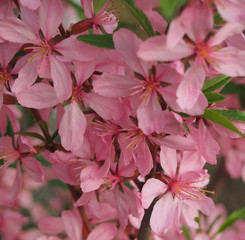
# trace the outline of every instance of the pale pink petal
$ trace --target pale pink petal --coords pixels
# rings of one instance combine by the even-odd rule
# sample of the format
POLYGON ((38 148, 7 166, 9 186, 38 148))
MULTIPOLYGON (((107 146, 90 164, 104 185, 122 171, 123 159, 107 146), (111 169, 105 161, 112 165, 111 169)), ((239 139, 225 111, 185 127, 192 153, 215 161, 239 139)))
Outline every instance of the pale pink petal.
POLYGON ((58 33, 58 28, 62 21, 64 12, 63 5, 61 0, 42 0, 41 5, 39 9, 39 16, 40 26, 43 33, 47 41, 48 41, 58 33))
POLYGON ((154 95, 149 97, 150 98, 142 102, 137 111, 138 123, 139 128, 143 131, 145 135, 148 135, 153 132, 160 133, 164 131, 163 126, 164 128, 164 114, 160 105, 156 97, 154 95))
POLYGON ((235 34, 241 33, 243 31, 244 27, 244 25, 240 25, 242 24, 227 22, 229 23, 224 24, 217 32, 214 36, 209 39, 208 44, 211 46, 219 45, 220 44, 229 37, 233 36, 235 34))
POLYGON ((42 182, 44 179, 44 174, 42 169, 41 164, 39 161, 32 157, 24 157, 26 158, 22 158, 22 162, 25 170, 36 182, 42 182))
POLYGON ((0 24, 0 35, 6 40, 11 41, 9 42, 24 43, 34 43, 38 42, 38 40, 37 36, 33 33, 32 29, 19 19, 17 18, 11 17, 7 17, 9 18, 1 19, 0 24))
POLYGON ((83 113, 76 102, 74 101, 73 101, 65 112, 60 123, 59 128, 59 133, 61 137, 61 141, 62 145, 66 150, 77 149, 81 146, 83 142, 83 138, 86 127, 86 119, 83 113))
POLYGON ((59 102, 57 98, 53 87, 47 84, 42 83, 38 83, 25 89, 19 93, 16 94, 18 102, 23 106, 36 109, 40 109, 45 108, 52 107, 58 104, 58 102, 59 102))
POLYGON ((190 48, 184 41, 180 41, 178 45, 177 45, 173 48, 168 48, 166 44, 166 37, 164 36, 157 36, 149 39, 142 43, 139 48, 138 55, 141 58, 146 61, 157 61, 155 60, 162 61, 169 61, 178 60, 185 57, 192 55, 194 53, 194 49, 190 48))
POLYGON ((168 186, 161 181, 157 179, 153 178, 152 178, 148 180, 147 181, 143 186, 142 191, 142 204, 145 209, 148 209, 153 200, 158 196, 165 193, 167 191, 168 187, 168 186))
POLYGON ((103 223, 93 229, 92 231, 88 236, 87 240, 93 240, 97 239, 104 240, 110 240, 114 239, 114 238, 117 233, 117 229, 115 224, 113 223, 103 223))
POLYGON ((211 57, 215 60, 214 64, 212 64, 212 66, 217 72, 228 75, 233 77, 240 76, 245 76, 245 51, 237 49, 238 48, 232 47, 226 47, 212 53, 211 57))
POLYGON ((192 108, 195 103, 199 97, 200 94, 202 94, 201 91, 205 78, 205 73, 203 69, 197 65, 193 65, 188 69, 186 73, 185 78, 180 84, 177 90, 177 102, 180 106, 182 108, 188 108, 186 109, 192 108))
POLYGON ((94 91, 99 94, 103 96, 110 97, 122 97, 130 95, 131 91, 130 89, 138 84, 137 83, 137 82, 127 77, 126 76, 113 74, 103 73, 100 77, 93 82, 94 91))
POLYGON ((194 219, 197 217, 198 219, 199 213, 198 215, 198 210, 194 208, 191 206, 184 204, 181 207, 181 213, 184 219, 186 224, 192 228, 197 229, 199 225, 198 224, 194 219))
POLYGON ((32 10, 37 10, 40 5, 40 0, 34 0, 36 1, 30 0, 20 0, 21 4, 26 7, 27 7, 32 10))
POLYGON ((18 77, 15 81, 11 88, 14 93, 17 94, 29 87, 36 81, 37 75, 37 62, 33 61, 32 62, 28 62, 24 67, 20 69, 18 77))
POLYGON ((218 11, 222 17, 223 18, 229 22, 237 22, 243 24, 245 23, 245 18, 244 14, 245 2, 241 0, 237 0, 229 1, 231 0, 226 0, 218 1, 220 0, 215 0, 215 4, 218 10, 218 11))
POLYGON ((85 193, 86 192, 82 193, 81 197, 75 202, 74 207, 82 206, 88 203, 91 199, 94 193, 95 192, 91 192, 85 193))
POLYGON ((74 209, 75 210, 70 210, 62 211, 62 215, 61 217, 64 224, 65 230, 70 239, 75 240, 81 240, 82 238, 82 223, 81 218, 78 212, 78 210, 74 209))
POLYGON ((100 54, 102 54, 102 50, 98 48, 84 43, 78 40, 77 40, 75 36, 71 36, 71 37, 65 39, 60 42, 54 46, 54 49, 62 54, 63 56, 68 58, 72 60, 79 61, 90 61, 95 59, 99 57, 100 54))
POLYGON ((163 197, 158 200, 153 208, 153 209, 150 220, 150 225, 152 229, 155 233, 161 234, 165 234, 173 225, 173 221, 174 221, 177 209, 176 199, 174 200, 171 193, 167 192, 163 197))
POLYGON ((161 146, 160 158, 160 162, 163 169, 166 173, 169 176, 173 179, 175 176, 177 168, 177 161, 176 150, 163 146, 161 146))
POLYGON ((245 52, 245 37, 243 33, 242 32, 238 34, 236 34, 226 39, 226 42, 228 46, 232 46, 241 49, 239 50, 244 50, 245 52))
POLYGON ((50 55, 49 57, 51 69, 51 73, 52 79, 54 83, 54 87, 57 97, 58 98, 60 102, 62 102, 70 97, 72 92, 72 81, 69 73, 65 65, 61 62, 57 60, 54 56, 50 55))
POLYGON ((84 94, 84 100, 88 105, 90 107, 98 114, 103 118, 106 120, 112 119, 117 120, 121 118, 123 113, 122 105, 121 105, 120 101, 116 98, 109 98, 101 96, 95 93, 87 93, 89 94, 84 94))
POLYGON ((56 217, 45 217, 47 218, 42 218, 38 220, 38 227, 43 231, 52 234, 58 234, 64 232, 65 228, 64 229, 64 225, 61 219, 62 218, 56 217))
POLYGON ((150 67, 148 63, 144 62, 138 58, 137 53, 139 46, 142 42, 142 40, 137 37, 136 34, 126 29, 120 29, 120 30, 114 33, 113 35, 113 39, 115 46, 116 50, 122 55, 125 61, 125 62, 129 67, 131 69, 138 73, 142 74, 143 76, 147 76, 148 72, 147 72, 149 67, 150 67))

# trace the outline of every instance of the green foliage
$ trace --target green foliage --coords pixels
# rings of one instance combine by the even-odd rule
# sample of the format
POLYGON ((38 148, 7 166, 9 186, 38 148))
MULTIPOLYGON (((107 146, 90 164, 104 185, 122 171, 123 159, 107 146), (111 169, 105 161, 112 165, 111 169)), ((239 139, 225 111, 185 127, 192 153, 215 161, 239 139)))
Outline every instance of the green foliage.
POLYGON ((217 232, 213 235, 211 239, 213 239, 218 233, 222 232, 228 228, 229 227, 233 225, 236 221, 240 220, 245 219, 245 208, 240 208, 242 209, 239 209, 230 214, 226 219, 221 225, 217 232))
POLYGON ((47 142, 45 138, 39 134, 34 132, 15 132, 15 134, 23 136, 27 136, 31 137, 36 138, 44 142, 47 142))
POLYGON ((202 89, 203 93, 209 93, 217 90, 220 89, 220 88, 225 86, 231 79, 232 78, 225 75, 220 75, 205 82, 202 89))
POLYGON ((84 35, 78 36, 78 38, 77 39, 87 44, 88 44, 102 48, 113 49, 115 48, 114 45, 112 37, 112 35, 98 35, 95 34, 91 35, 84 35))
POLYGON ((184 235, 186 238, 186 240, 191 240, 191 239, 188 228, 184 226, 182 228, 184 235))
POLYGON ((176 11, 179 7, 184 7, 187 2, 187 0, 159 0, 162 13, 164 18, 168 21, 172 19, 173 19, 174 16, 176 11))
POLYGON ((134 2, 133 0, 120 0, 122 3, 131 13, 137 20, 141 26, 145 31, 149 37, 151 37, 155 35, 154 32, 154 30, 151 24, 151 23, 148 18, 144 13, 144 12, 135 7, 134 2))
POLYGON ((232 131, 237 133, 238 134, 243 137, 245 137, 245 135, 237 129, 235 125, 226 117, 220 113, 215 109, 205 109, 205 110, 204 114, 199 117, 201 117, 209 120, 232 131))
POLYGON ((215 103, 225 100, 223 99, 227 98, 222 95, 218 93, 208 92, 209 93, 205 93, 205 95, 207 99, 209 104, 215 103))
POLYGON ((221 91, 220 93, 223 94, 227 95, 232 94, 244 94, 245 92, 245 86, 241 84, 237 84, 233 82, 229 82, 221 91))
POLYGON ((244 111, 234 110, 224 110, 216 109, 215 111, 219 113, 225 117, 230 120, 234 120, 238 121, 245 122, 245 113, 244 111))

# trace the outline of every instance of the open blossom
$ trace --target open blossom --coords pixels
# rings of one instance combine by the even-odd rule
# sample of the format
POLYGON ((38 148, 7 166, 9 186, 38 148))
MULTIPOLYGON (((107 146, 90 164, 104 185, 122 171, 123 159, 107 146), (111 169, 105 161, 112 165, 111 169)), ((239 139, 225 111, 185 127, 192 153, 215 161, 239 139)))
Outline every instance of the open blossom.
POLYGON ((245 57, 245 52, 234 47, 223 45, 224 40, 234 34, 243 31, 243 25, 236 23, 228 23, 224 25, 212 36, 210 35, 213 31, 213 15, 211 10, 203 4, 197 2, 185 8, 181 15, 171 23, 167 36, 159 36, 151 38, 142 44, 139 49, 138 54, 143 60, 150 61, 156 60, 161 61, 171 61, 188 57, 192 58, 190 70, 187 70, 188 77, 182 82, 177 90, 178 104, 183 108, 191 109, 198 100, 201 95, 203 99, 202 102, 205 101, 205 97, 201 91, 201 89, 205 80, 205 73, 209 74, 214 73, 218 74, 222 73, 231 76, 245 76, 245 67, 244 63, 245 57))
POLYGON ((144 208, 147 209, 155 198, 158 197, 156 204, 154 205, 150 221, 150 224, 154 232, 161 234, 165 234, 169 229, 172 226, 179 230, 182 224, 186 224, 194 228, 198 228, 198 223, 193 219, 198 216, 198 209, 205 214, 210 214, 214 208, 214 204, 212 200, 205 196, 205 187, 209 181, 209 177, 206 171, 201 169, 204 164, 196 154, 189 154, 185 151, 183 157, 179 162, 177 159, 176 150, 161 146, 160 161, 165 174, 160 173, 158 179, 152 178, 147 181, 143 187, 142 192, 142 203, 144 208))

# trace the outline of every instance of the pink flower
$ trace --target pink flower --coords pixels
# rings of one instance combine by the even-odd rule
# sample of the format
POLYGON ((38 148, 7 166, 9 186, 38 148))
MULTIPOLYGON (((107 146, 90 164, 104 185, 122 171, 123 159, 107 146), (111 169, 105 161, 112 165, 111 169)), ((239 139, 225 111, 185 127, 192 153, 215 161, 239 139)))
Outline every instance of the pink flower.
POLYGON ((165 234, 169 229, 172 226, 179 230, 181 225, 184 223, 194 228, 198 228, 198 224, 193 219, 198 216, 198 210, 208 215, 214 210, 214 204, 212 200, 204 195, 205 191, 204 188, 208 182, 208 175, 206 170, 202 170, 203 162, 201 162, 198 156, 194 154, 191 156, 184 152, 181 161, 177 160, 176 150, 161 146, 160 161, 165 174, 159 172, 158 179, 152 178, 148 180, 143 187, 142 192, 142 204, 146 210, 157 196, 158 200, 154 206, 150 220, 150 224, 154 232, 161 234, 165 234))

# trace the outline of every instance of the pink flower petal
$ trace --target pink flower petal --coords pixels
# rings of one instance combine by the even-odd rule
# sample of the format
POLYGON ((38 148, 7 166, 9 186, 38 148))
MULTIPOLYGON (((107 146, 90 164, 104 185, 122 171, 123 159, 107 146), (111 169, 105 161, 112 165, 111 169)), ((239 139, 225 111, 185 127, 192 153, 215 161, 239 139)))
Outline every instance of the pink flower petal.
POLYGON ((16 94, 18 102, 22 105, 26 107, 37 109, 52 107, 58 104, 58 102, 59 102, 57 98, 53 87, 47 84, 42 83, 38 83, 25 89, 19 93, 16 94))
POLYGON ((19 19, 15 17, 7 17, 9 18, 1 19, 0 24, 0 35, 6 40, 11 41, 9 42, 24 43, 36 43, 38 40, 37 36, 33 33, 32 29, 19 19))
POLYGON ((37 182, 43 182, 44 178, 44 174, 41 165, 41 163, 34 158, 32 157, 24 157, 26 158, 22 158, 22 162, 26 172, 37 182))
POLYGON ((49 57, 51 69, 51 73, 52 79, 54 83, 54 87, 57 97, 58 98, 60 102, 62 102, 70 97, 72 92, 72 81, 69 73, 65 65, 61 62, 57 60, 54 56, 50 55, 49 57))
POLYGON ((153 178, 152 178, 148 180, 147 181, 144 185, 142 189, 142 204, 145 209, 148 209, 153 200, 158 196, 166 192, 168 188, 168 186, 161 181, 157 179, 153 178))
POLYGON ((42 0, 41 5, 39 9, 39 16, 40 26, 43 33, 47 41, 48 41, 58 33, 58 28, 62 21, 64 12, 62 0, 42 0))
POLYGON ((166 173, 166 174, 172 178, 174 178, 176 173, 177 167, 177 161, 176 150, 163 146, 161 146, 160 158, 160 162, 163 169, 166 173))
POLYGON ((75 240, 81 240, 82 238, 82 223, 81 218, 78 212, 78 210, 74 209, 75 210, 70 210, 62 211, 62 217, 61 217, 64 224, 65 230, 70 239, 75 240))
POLYGON ((92 231, 88 236, 87 240, 93 240, 97 239, 104 240, 110 240, 114 239, 114 238, 117 233, 117 229, 114 223, 103 223, 93 229, 92 231))
POLYGON ((47 218, 42 218, 38 220, 38 227, 43 231, 52 234, 58 234, 64 232, 64 225, 61 219, 62 218, 56 217, 45 217, 47 218))
POLYGON ((76 102, 74 101, 73 101, 65 112, 60 123, 59 128, 59 133, 61 137, 61 141, 62 145, 66 150, 77 149, 82 145, 83 141, 84 134, 86 127, 86 119, 83 113, 76 102))

